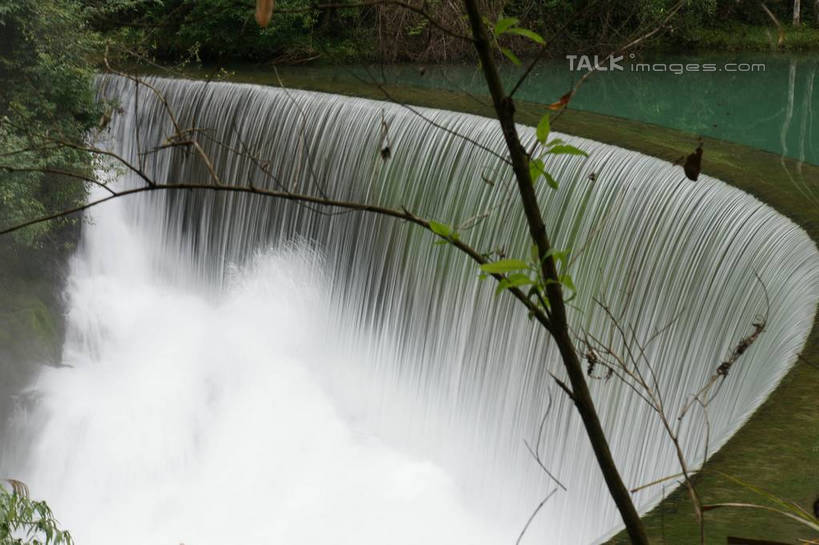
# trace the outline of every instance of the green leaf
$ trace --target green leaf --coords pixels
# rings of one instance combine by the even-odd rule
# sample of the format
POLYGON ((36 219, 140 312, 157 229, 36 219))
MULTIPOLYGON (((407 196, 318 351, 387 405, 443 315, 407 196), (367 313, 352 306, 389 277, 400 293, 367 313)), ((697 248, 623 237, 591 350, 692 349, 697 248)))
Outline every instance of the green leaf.
POLYGON ((534 300, 535 304, 548 310, 550 309, 550 304, 548 299, 543 292, 544 288, 543 284, 537 283, 533 283, 533 286, 528 290, 527 296, 530 300, 534 300))
POLYGON ((542 36, 530 30, 524 28, 516 27, 512 27, 507 30, 508 33, 510 33, 525 37, 541 45, 545 45, 545 41, 542 36))
POLYGON ((511 286, 517 286, 528 285, 533 284, 533 280, 526 274, 522 273, 515 273, 507 276, 511 286))
POLYGON ((568 257, 568 252, 566 251, 559 250, 555 248, 550 248, 543 257, 543 260, 551 256, 555 262, 560 263, 566 264, 568 257))
POLYGON ((508 280, 505 278, 501 279, 498 284, 494 293, 495 298, 496 297, 506 289, 509 287, 508 280))
POLYGON ((550 117, 547 112, 540 120, 537 126, 536 133, 538 141, 543 145, 546 141, 550 132, 550 117))
MULTIPOLYGON (((561 264, 565 265, 567 263, 569 251, 565 251, 554 248, 550 248, 541 259, 541 262, 545 261, 548 257, 552 257, 552 258, 557 264, 561 264)), ((537 248, 533 245, 531 249, 533 262, 537 264, 537 248)))
POLYGON ((548 185, 553 189, 558 189, 558 182, 553 178, 551 174, 550 174, 544 170, 543 173, 548 185))
POLYGON ((552 140, 547 143, 547 147, 551 147, 560 144, 565 144, 565 141, 561 139, 557 138, 552 140))
POLYGON ((529 171, 531 179, 533 184, 539 179, 539 177, 545 173, 544 170, 545 167, 543 161, 538 158, 536 159, 530 159, 529 164, 529 171))
POLYGON ((508 289, 533 284, 533 282, 529 276, 521 273, 517 273, 509 276, 499 281, 495 291, 495 296, 497 296, 505 290, 508 289))
POLYGON ((578 292, 571 276, 572 275, 566 274, 560 277, 560 281, 563 285, 574 293, 578 292))
POLYGON ((547 153, 556 154, 564 154, 575 155, 588 156, 588 153, 578 148, 571 145, 567 145, 556 145, 550 148, 547 153))
POLYGON ((542 159, 529 159, 529 175, 532 179, 533 184, 539 180, 542 175, 546 179, 546 183, 553 189, 557 189, 557 182, 552 175, 548 173, 542 159))
POLYGON ((441 223, 434 221, 429 221, 429 226, 432 231, 436 234, 440 236, 448 238, 452 236, 454 230, 451 226, 441 223))
POLYGON ((501 274, 513 271, 528 269, 528 265, 525 261, 518 259, 505 259, 481 265, 481 270, 488 273, 497 274, 501 274))
POLYGON ((499 19, 495 25, 493 31, 496 36, 498 36, 504 33, 519 22, 519 19, 512 17, 508 17, 499 19))
POLYGON ((519 66, 521 63, 520 59, 510 50, 507 48, 501 47, 500 49, 503 54, 514 64, 519 66))

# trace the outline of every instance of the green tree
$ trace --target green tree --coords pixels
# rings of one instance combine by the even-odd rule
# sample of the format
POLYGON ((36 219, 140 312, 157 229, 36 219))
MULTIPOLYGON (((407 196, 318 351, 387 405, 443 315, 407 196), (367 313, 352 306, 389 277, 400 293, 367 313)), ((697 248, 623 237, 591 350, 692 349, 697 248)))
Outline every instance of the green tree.
MULTIPOLYGON (((78 4, 72 0, 56 0, 52 2, 40 2, 33 0, 0 0, 0 81, 4 82, 0 89, 0 222, 11 222, 81 202, 85 196, 84 185, 71 174, 89 175, 93 156, 76 148, 83 146, 86 133, 100 118, 101 111, 95 100, 93 85, 93 70, 87 59, 94 42, 93 37, 84 30, 84 24, 78 4), (68 145, 54 146, 43 139, 45 135, 68 145), (47 164, 50 172, 35 170, 47 164)), ((16 237, 16 242, 28 246, 43 245, 46 235, 55 234, 57 226, 39 226, 16 237)))
POLYGON ((69 532, 61 529, 50 508, 45 501, 38 501, 30 499, 27 487, 19 481, 8 480, 11 490, 0 484, 0 545, 73 545, 73 541, 69 532))
POLYGON ((260 28, 253 20, 252 1, 214 0, 117 1, 83 0, 86 12, 93 27, 102 31, 117 44, 166 60, 191 59, 212 60, 216 59, 277 60, 285 62, 298 62, 316 57, 319 52, 344 60, 353 55, 361 55, 362 47, 357 42, 365 42, 363 49, 372 49, 374 20, 370 11, 332 10, 310 10, 310 0, 291 0, 267 28, 260 28))
MULTIPOLYGON (((81 179, 91 173, 94 156, 78 148, 85 146, 86 131, 100 120, 101 108, 95 104, 94 71, 87 58, 95 44, 94 36, 85 31, 80 6, 73 0, 0 0, 0 223, 17 222, 34 214, 41 215, 75 206, 86 198, 85 185, 81 179)), ((69 252, 78 237, 78 218, 66 218, 49 225, 36 226, 0 241, 0 377, 0 415, 8 414, 12 394, 24 384, 35 370, 33 362, 46 362, 58 356, 60 339, 59 306, 60 275, 69 252)), ((0 417, 0 435, 6 420, 0 417)))

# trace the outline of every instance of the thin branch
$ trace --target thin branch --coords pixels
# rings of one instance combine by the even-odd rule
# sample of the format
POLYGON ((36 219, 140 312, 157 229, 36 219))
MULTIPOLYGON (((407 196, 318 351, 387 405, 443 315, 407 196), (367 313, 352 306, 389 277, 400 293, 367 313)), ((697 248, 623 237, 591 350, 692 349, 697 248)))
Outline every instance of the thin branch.
POLYGON ((541 501, 531 514, 518 537, 516 541, 516 545, 520 545, 521 542, 526 532, 536 516, 544 505, 545 505, 552 496, 559 490, 555 488, 541 501))
MULTIPOLYGON (((438 235, 431 227, 429 221, 419 217, 404 209, 395 209, 364 203, 329 199, 308 195, 258 188, 252 185, 240 186, 189 183, 169 184, 153 184, 116 192, 109 196, 92 201, 79 206, 17 224, 0 230, 0 235, 8 234, 32 225, 54 220, 81 212, 102 204, 116 198, 157 191, 197 190, 223 192, 247 193, 296 202, 305 202, 323 206, 343 208, 356 211, 367 212, 399 219, 415 224, 443 239, 469 257, 478 264, 482 265, 488 262, 484 255, 459 239, 438 235)), ((549 330, 550 324, 545 314, 519 288, 508 288, 509 292, 520 301, 541 324, 549 330)), ((506 276, 494 273, 490 275, 497 281, 503 280, 506 276)))
POLYGON ((565 491, 567 490, 566 486, 550 472, 551 471, 547 468, 537 452, 534 450, 528 442, 524 440, 524 443, 527 449, 536 461, 539 466, 559 487, 565 491))
MULTIPOLYGON (((630 490, 633 493, 635 493, 642 490, 656 485, 661 484, 669 480, 684 476, 682 472, 664 477, 644 484, 636 487, 630 490)), ((696 471, 692 471, 691 474, 697 473, 696 471)))
POLYGON ((755 277, 762 287, 765 300, 766 308, 764 315, 757 321, 752 324, 753 332, 740 340, 732 351, 729 357, 719 365, 714 373, 706 383, 681 410, 678 421, 682 420, 689 409, 696 402, 704 403, 707 406, 715 397, 728 375, 732 367, 756 340, 765 329, 769 318, 770 308, 770 300, 767 287, 758 274, 754 272, 755 277), (707 394, 718 381, 717 390, 709 399, 707 394))
POLYGON ((567 489, 551 472, 546 466, 542 459, 540 452, 540 447, 542 440, 542 434, 544 426, 553 404, 553 399, 549 391, 548 403, 538 427, 538 432, 534 450, 528 442, 529 441, 524 440, 524 444, 537 463, 546 474, 562 489, 566 491, 567 489))

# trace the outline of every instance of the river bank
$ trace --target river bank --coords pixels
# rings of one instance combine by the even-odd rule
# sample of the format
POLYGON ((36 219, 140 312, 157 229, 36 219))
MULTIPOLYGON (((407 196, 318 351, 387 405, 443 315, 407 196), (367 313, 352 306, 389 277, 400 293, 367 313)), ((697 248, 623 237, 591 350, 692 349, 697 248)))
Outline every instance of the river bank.
POLYGON ((688 47, 693 52, 699 53, 722 52, 730 51, 735 52, 775 51, 792 52, 819 52, 819 24, 815 26, 803 25, 799 27, 787 26, 783 27, 782 42, 778 44, 779 36, 776 28, 772 26, 766 26, 735 24, 725 28, 701 28, 693 31, 688 47))

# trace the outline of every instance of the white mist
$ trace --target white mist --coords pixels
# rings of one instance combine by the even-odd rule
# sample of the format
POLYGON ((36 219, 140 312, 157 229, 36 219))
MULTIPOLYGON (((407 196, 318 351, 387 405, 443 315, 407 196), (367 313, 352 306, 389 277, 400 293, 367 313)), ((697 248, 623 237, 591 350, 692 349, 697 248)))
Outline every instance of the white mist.
POLYGON ((36 497, 48 499, 63 526, 72 531, 79 545, 127 544, 154 545, 258 544, 319 545, 502 543, 515 537, 502 534, 462 506, 458 487, 439 467, 390 448, 372 436, 350 427, 313 373, 318 369, 350 364, 334 351, 334 333, 328 327, 325 293, 321 286, 321 258, 307 248, 295 246, 258 255, 249 266, 236 270, 223 291, 175 282, 159 271, 173 269, 173 256, 166 256, 129 224, 124 201, 97 209, 84 234, 83 248, 74 259, 68 292, 70 332, 65 351, 65 368, 46 371, 35 386, 41 400, 29 423, 37 432, 25 477, 36 497))

